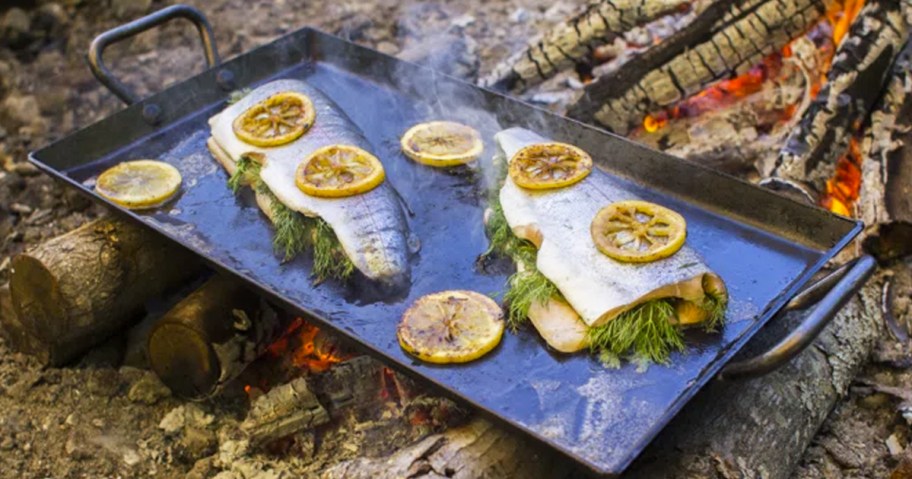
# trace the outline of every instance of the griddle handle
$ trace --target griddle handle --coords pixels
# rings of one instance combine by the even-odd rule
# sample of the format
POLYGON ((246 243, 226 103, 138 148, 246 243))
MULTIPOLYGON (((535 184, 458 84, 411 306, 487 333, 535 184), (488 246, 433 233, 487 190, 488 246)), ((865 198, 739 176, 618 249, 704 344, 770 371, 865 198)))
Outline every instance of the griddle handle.
POLYGON ((803 309, 817 303, 799 326, 769 350, 753 358, 728 364, 720 374, 720 378, 728 380, 732 379, 757 377, 773 371, 787 363, 814 341, 823 329, 858 291, 872 274, 876 266, 874 258, 869 255, 864 255, 843 265, 799 293, 785 306, 784 311, 803 309))
POLYGON ((212 68, 220 64, 220 60, 215 42, 212 28, 204 14, 199 10, 191 6, 178 4, 165 8, 123 25, 116 27, 101 34, 92 41, 88 53, 87 58, 91 71, 97 79, 126 104, 131 105, 142 100, 122 82, 113 76, 104 63, 102 55, 104 51, 109 45, 119 42, 176 18, 184 18, 193 22, 199 33, 203 45, 208 66, 212 68))

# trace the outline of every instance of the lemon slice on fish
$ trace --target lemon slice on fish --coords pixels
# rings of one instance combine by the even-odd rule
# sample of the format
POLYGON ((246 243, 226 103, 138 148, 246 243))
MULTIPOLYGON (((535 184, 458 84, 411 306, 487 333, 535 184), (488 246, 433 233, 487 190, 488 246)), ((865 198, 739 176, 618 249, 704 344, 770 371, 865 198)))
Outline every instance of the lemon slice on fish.
POLYGON ((681 215, 672 210, 650 202, 634 200, 613 203, 601 209, 596 215, 591 225, 591 234, 597 248, 606 255, 618 261, 639 263, 650 262, 670 256, 680 249, 686 239, 686 221, 681 215))
POLYGON ((318 197, 345 197, 367 192, 381 184, 386 177, 382 164, 375 156, 360 148, 348 145, 330 145, 317 150, 301 163, 297 170, 295 180, 299 189, 306 194, 318 197))
POLYGON ((519 150, 512 158, 509 165, 509 174, 511 178, 518 186, 529 189, 551 189, 569 186, 583 180, 590 172, 593 165, 591 156, 581 149, 572 145, 562 143, 552 142, 529 145, 519 150))
POLYGON ((279 146, 295 140, 303 135, 314 123, 316 113, 312 102, 309 97, 303 94, 294 92, 279 92, 252 106, 234 120, 233 129, 237 137, 248 144, 261 147, 270 147, 279 146))
POLYGON ((483 144, 480 135, 477 130, 461 123, 446 121, 434 121, 416 125, 409 129, 402 137, 400 142, 403 153, 414 161, 430 166, 439 167, 455 166, 468 163, 476 160, 483 150, 483 144))
POLYGON ((115 203, 130 209, 145 209, 157 207, 168 201, 179 191, 182 180, 180 172, 170 164, 153 160, 137 160, 118 164, 103 172, 96 180, 95 190, 100 195, 115 203))
POLYGON ((487 296, 471 291, 458 290, 438 292, 421 297, 405 312, 398 327, 397 334, 401 346, 404 350, 422 360, 434 363, 461 363, 471 361, 486 354, 499 344, 504 330, 503 312, 497 303, 487 296))

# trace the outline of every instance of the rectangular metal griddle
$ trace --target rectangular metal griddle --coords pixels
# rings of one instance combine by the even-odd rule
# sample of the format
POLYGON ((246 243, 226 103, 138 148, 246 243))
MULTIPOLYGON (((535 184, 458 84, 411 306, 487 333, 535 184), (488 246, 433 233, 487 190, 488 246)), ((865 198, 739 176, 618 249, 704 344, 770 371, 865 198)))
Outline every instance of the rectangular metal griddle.
MULTIPOLYGON (((785 198, 733 178, 638 145, 624 139, 309 28, 302 29, 220 65, 206 19, 195 9, 178 5, 106 33, 95 41, 89 57, 99 79, 132 106, 32 154, 30 159, 43 170, 202 257, 216 269, 239 278, 293 312, 310 315, 323 326, 339 332, 398 369, 424 379, 505 423, 566 454, 601 475, 619 475, 686 402, 829 260, 859 232, 862 224, 785 198), (494 149, 492 135, 502 128, 520 125, 587 150, 601 169, 624 180, 643 197, 682 212, 688 223, 688 242, 726 282, 732 295, 725 328, 718 335, 687 331, 687 352, 673 355, 669 365, 652 365, 643 373, 630 363, 617 370, 607 369, 589 354, 563 355, 550 352, 531 327, 505 334, 501 345, 483 359, 464 365, 437 366, 417 361, 399 349, 395 328, 404 309, 419 296, 444 289, 472 289, 486 294, 504 291, 506 274, 489 274, 477 268, 476 259, 489 246, 482 225, 488 177, 429 168, 406 159, 398 150, 398 138, 411 124, 434 119, 451 119, 472 125, 481 131, 487 148, 481 161, 489 161, 494 149), (283 264, 273 250, 270 223, 258 210, 249 191, 235 197, 226 185, 227 176, 206 150, 209 117, 224 108, 230 91, 281 78, 301 79, 323 90, 364 132, 386 167, 387 177, 415 213, 409 224, 421 242, 421 252, 412 260, 412 286, 405 296, 371 299, 358 284, 346 286, 331 282, 313 286, 308 255, 283 264), (197 23, 212 69, 141 101, 109 75, 100 58, 105 46, 175 17, 185 17, 197 23), (103 170, 121 161, 152 157, 175 165, 185 178, 181 195, 165 207, 151 212, 130 212, 95 195, 91 181, 103 170)), ((806 325, 799 338, 806 344, 856 288, 872 265, 867 260, 825 296, 815 311, 817 323, 806 325)), ((791 352, 774 351, 741 369, 768 370, 791 352)))

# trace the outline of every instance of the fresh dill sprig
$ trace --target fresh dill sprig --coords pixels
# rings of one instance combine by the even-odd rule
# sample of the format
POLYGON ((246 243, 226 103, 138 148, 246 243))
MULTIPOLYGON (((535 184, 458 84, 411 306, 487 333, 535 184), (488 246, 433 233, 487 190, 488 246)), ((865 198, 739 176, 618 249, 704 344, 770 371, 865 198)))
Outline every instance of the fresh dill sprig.
POLYGON ((234 193, 238 192, 240 188, 246 185, 259 185, 262 181, 259 176, 261 168, 260 164, 255 162, 249 157, 244 154, 235 164, 235 171, 230 177, 228 181, 228 185, 234 193))
POLYGON ((530 308, 535 303, 544 304, 559 293, 555 285, 542 274, 536 270, 525 270, 516 272, 508 278, 509 289, 504 295, 504 299, 508 306, 507 323, 509 327, 515 331, 523 322, 527 321, 530 308))
POLYGON ((591 352, 600 353, 604 350, 616 356, 633 356, 646 359, 656 363, 666 363, 671 352, 684 350, 684 341, 681 331, 670 321, 675 314, 675 309, 669 300, 652 300, 637 306, 619 315, 603 325, 589 329, 588 334, 591 352))
POLYGON ((236 164, 236 170, 228 181, 229 187, 236 193, 242 186, 251 185, 255 191, 268 197, 275 234, 273 242, 276 251, 283 253, 285 261, 289 261, 308 247, 312 245, 313 257, 313 274, 319 283, 329 278, 344 281, 350 277, 356 267, 344 251, 331 227, 323 219, 307 217, 289 208, 272 193, 260 177, 261 164, 243 155, 236 164))
POLYGON ((265 193, 270 197, 270 206, 275 233, 273 240, 275 250, 284 253, 284 261, 290 261, 299 253, 305 250, 309 243, 308 234, 310 227, 306 218, 298 212, 292 210, 282 203, 268 189, 265 193))
POLYGON ((708 314, 708 319, 702 323, 703 329, 708 332, 716 332, 724 323, 728 300, 728 296, 724 294, 718 294, 706 293, 700 305, 708 314))
POLYGON ((311 228, 314 263, 314 274, 319 282, 329 277, 342 281, 347 279, 355 269, 354 265, 342 248, 334 232, 327 222, 321 219, 313 218, 311 228))

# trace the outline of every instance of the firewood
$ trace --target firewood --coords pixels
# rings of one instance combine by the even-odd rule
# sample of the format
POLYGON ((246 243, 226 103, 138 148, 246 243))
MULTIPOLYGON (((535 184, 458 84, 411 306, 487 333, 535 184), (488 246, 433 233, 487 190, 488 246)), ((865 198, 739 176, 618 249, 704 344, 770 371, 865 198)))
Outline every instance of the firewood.
POLYGON ((569 110, 569 115, 583 121, 596 121, 613 132, 627 134, 631 127, 640 123, 647 114, 672 105, 702 90, 716 81, 744 73, 768 55, 780 49, 819 20, 832 0, 799 0, 758 2, 750 0, 739 2, 717 2, 709 7, 689 25, 637 58, 624 65, 614 73, 601 78, 587 86, 579 102, 569 110))
POLYGON ((281 336, 292 319, 287 315, 277 313, 239 281, 216 275, 177 304, 162 317, 150 331, 147 348, 150 365, 162 381, 177 395, 194 400, 203 400, 214 396, 227 384, 241 373, 248 364, 260 356, 270 344, 281 336))
POLYGON ((249 437, 250 443, 255 447, 325 423, 330 420, 330 416, 310 390, 305 378, 298 378, 292 381, 271 390, 266 394, 256 399, 246 419, 241 423, 240 428, 249 437))
POLYGON ((809 202, 816 203, 825 189, 826 181, 834 175, 838 159, 847 151, 850 140, 857 132, 882 92, 894 62, 908 36, 908 28, 899 2, 892 0, 876 0, 867 2, 853 23, 849 32, 838 47, 824 86, 806 112, 798 127, 788 137, 771 171, 762 171, 763 176, 772 177, 763 183, 768 186, 805 197, 809 202))
POLYGON ((687 6, 687 0, 599 0, 589 5, 584 12, 557 26, 532 42, 525 48, 494 68, 488 77, 480 81, 480 85, 501 90, 513 89, 520 90, 539 83, 574 65, 586 63, 594 48, 611 42, 623 33, 687 6))
POLYGON ((508 433, 483 419, 477 418, 466 425, 430 436, 388 457, 372 458, 360 458, 340 463, 324 472, 321 477, 325 479, 397 479, 406 477, 416 479, 474 479, 514 477, 528 479, 567 477, 567 468, 560 469, 564 462, 556 460, 555 454, 534 445, 512 433, 508 433))
POLYGON ((73 359, 139 318, 146 301, 182 284, 202 272, 202 265, 191 255, 139 226, 114 218, 94 221, 59 237, 52 239, 13 259, 10 286, 15 318, 4 316, 3 322, 16 349, 35 356, 44 364, 59 366, 73 359))
POLYGON ((894 67, 889 84, 879 105, 873 113, 863 141, 862 184, 858 205, 859 215, 866 225, 863 242, 864 248, 882 260, 890 260, 912 254, 912 178, 912 94, 909 90, 912 83, 912 43, 908 43, 894 67))

